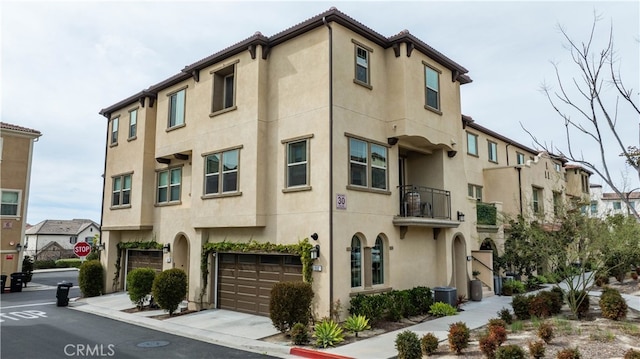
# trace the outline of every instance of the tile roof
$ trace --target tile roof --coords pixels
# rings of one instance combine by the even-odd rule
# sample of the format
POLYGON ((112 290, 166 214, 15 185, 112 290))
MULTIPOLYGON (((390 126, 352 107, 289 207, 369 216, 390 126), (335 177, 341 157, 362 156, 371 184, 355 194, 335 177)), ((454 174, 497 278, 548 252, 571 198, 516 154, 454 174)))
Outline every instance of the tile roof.
POLYGON ((41 135, 40 131, 24 127, 16 125, 3 122, 0 122, 0 128, 10 130, 17 131, 34 134, 41 135))
POLYGON ((39 235, 51 234, 56 235, 77 235, 88 227, 92 225, 99 229, 99 225, 91 220, 87 219, 74 219, 72 220, 45 220, 31 227, 25 231, 25 234, 30 235, 38 234, 39 235))

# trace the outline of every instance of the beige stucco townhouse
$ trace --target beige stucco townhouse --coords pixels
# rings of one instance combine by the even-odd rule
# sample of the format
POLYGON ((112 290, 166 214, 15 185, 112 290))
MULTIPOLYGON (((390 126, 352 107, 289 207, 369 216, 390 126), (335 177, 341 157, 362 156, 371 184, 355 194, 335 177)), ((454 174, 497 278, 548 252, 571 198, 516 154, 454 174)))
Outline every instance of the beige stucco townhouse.
POLYGON ((0 176, 1 206, 0 217, 2 224, 0 231, 1 244, 0 248, 1 258, 0 262, 2 275, 11 276, 11 273, 22 271, 23 248, 25 244, 23 240, 25 236, 27 207, 29 194, 32 159, 34 144, 41 135, 40 131, 0 121, 0 176))
MULTIPOLYGON (((466 296, 475 254, 490 266, 492 250, 479 250, 484 239, 498 240, 502 230, 497 221, 479 226, 475 218, 478 199, 500 208, 513 208, 514 194, 490 189, 494 182, 517 178, 516 166, 526 173, 538 173, 543 163, 563 163, 520 145, 521 151, 531 157, 524 163, 496 161, 487 164, 484 150, 471 155, 467 143, 468 133, 476 134, 478 143, 497 136, 461 114, 460 86, 471 82, 466 69, 406 31, 386 38, 334 8, 268 38, 259 33, 184 68, 178 74, 100 111, 108 120, 102 231, 107 291, 124 290, 126 271, 142 266, 185 269, 189 277, 188 300, 191 308, 222 308, 268 315, 269 289, 275 281, 303 279, 300 254, 265 250, 245 251, 231 245, 211 252, 202 249, 215 243, 268 243, 289 246, 307 239, 319 255, 313 262, 311 276, 315 293, 314 310, 317 316, 328 316, 331 304, 340 301, 345 309, 352 295, 424 286, 449 286, 466 296), (469 193, 473 185, 484 188, 485 198, 469 193), (493 170, 506 174, 492 176, 493 170)), ((546 201, 548 181, 531 178, 520 184, 528 196, 534 185, 543 187, 546 201)), ((498 135, 495 141, 502 157, 509 140, 498 135)), ((491 272, 487 272, 486 286, 491 290, 491 272)), ((516 145, 505 150, 515 158, 516 145)), ((528 206, 531 200, 522 198, 520 204, 528 206)))

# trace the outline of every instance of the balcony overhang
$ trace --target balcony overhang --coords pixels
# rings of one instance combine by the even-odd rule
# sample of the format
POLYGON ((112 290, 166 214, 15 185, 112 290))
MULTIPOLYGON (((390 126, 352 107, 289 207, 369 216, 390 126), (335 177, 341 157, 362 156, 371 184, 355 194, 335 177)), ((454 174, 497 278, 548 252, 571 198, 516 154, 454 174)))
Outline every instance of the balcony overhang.
POLYGON ((400 238, 404 239, 409 227, 426 227, 433 228, 434 234, 434 239, 437 239, 441 229, 444 228, 458 228, 461 222, 453 220, 447 219, 430 218, 414 217, 406 217, 396 216, 393 221, 394 226, 400 227, 400 238))
POLYGON ((174 160, 185 161, 189 159, 191 154, 191 151, 185 151, 187 152, 182 152, 176 153, 169 155, 161 156, 156 158, 156 161, 161 164, 167 164, 167 165, 171 164, 172 160, 174 160))

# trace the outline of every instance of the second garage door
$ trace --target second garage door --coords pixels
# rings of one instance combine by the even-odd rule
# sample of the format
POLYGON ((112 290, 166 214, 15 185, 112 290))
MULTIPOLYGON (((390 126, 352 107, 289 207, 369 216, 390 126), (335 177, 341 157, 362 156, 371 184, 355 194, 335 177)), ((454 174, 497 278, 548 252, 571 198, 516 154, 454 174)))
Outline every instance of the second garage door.
POLYGON ((232 253, 218 253, 218 298, 218 308, 269 316, 269 310, 270 292, 273 285, 278 282, 291 281, 302 281, 302 266, 299 256, 277 255, 238 254, 232 253))

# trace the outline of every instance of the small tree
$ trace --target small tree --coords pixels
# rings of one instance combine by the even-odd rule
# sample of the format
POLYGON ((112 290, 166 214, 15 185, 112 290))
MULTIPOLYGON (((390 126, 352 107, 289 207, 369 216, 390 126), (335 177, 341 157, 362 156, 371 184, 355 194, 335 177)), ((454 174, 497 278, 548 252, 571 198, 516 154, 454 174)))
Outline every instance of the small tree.
POLYGON ((79 281, 79 285, 84 297, 93 297, 101 295, 103 292, 103 267, 99 260, 90 260, 84 262, 80 267, 78 279, 79 281))
POLYGON ((311 304, 314 294, 310 283, 302 282, 278 282, 272 287, 270 299, 270 309, 269 307, 270 318, 275 328, 284 333, 289 330, 297 323, 301 323, 306 326, 308 325, 311 312, 311 304))
POLYGON ((160 307, 168 311, 170 316, 172 315, 178 307, 181 301, 185 298, 187 290, 187 277, 185 272, 178 268, 172 268, 164 271, 155 276, 152 287, 152 292, 155 300, 160 307))
POLYGON ((130 299, 140 309, 142 309, 144 305, 144 300, 148 294, 150 294, 152 290, 156 272, 150 268, 137 268, 127 273, 127 288, 130 299))

